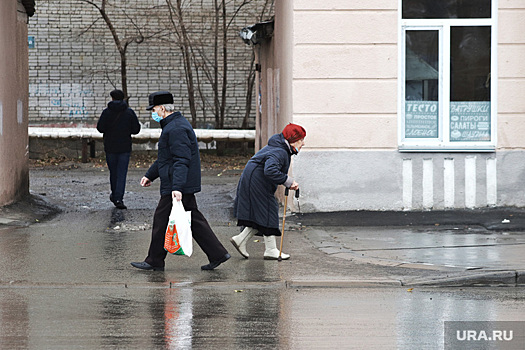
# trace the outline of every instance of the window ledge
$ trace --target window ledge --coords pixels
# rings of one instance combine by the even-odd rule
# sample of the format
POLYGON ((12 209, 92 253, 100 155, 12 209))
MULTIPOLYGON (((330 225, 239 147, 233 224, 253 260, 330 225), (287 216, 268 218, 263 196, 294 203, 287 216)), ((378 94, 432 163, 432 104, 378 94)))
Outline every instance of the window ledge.
POLYGON ((496 151, 496 147, 492 145, 464 146, 459 146, 455 147, 450 145, 446 146, 425 146, 417 145, 419 146, 411 145, 401 145, 397 148, 399 152, 478 152, 484 152, 488 153, 496 151))

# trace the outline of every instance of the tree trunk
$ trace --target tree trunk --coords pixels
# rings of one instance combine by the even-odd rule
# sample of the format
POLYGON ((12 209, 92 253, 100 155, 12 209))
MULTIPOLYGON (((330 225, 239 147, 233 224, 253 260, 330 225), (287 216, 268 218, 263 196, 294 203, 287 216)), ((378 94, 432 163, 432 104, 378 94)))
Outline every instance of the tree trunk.
POLYGON ((120 52, 121 66, 121 78, 122 90, 124 94, 126 103, 127 102, 129 102, 129 98, 127 86, 127 64, 126 51, 124 50, 120 52))
POLYGON ((228 62, 227 49, 227 36, 226 13, 226 5, 225 0, 222 0, 222 24, 223 38, 222 42, 223 60, 223 70, 222 89, 221 93, 220 118, 219 129, 224 129, 225 110, 226 106, 227 84, 227 72, 228 74, 227 67, 228 62))
POLYGON ((215 125, 217 129, 220 129, 220 107, 218 85, 218 67, 219 63, 218 56, 219 27, 219 22, 220 18, 219 13, 218 1, 214 0, 215 12, 214 37, 214 53, 213 76, 212 86, 214 97, 214 103, 215 125))
POLYGON ((177 0, 177 16, 179 20, 181 30, 181 34, 182 44, 181 49, 183 54, 184 66, 185 73, 188 93, 188 97, 192 123, 191 123, 194 128, 197 126, 197 113, 195 99, 195 89, 194 84, 193 71, 191 61, 192 56, 190 49, 191 44, 190 43, 189 38, 183 17, 182 9, 181 0, 177 0))

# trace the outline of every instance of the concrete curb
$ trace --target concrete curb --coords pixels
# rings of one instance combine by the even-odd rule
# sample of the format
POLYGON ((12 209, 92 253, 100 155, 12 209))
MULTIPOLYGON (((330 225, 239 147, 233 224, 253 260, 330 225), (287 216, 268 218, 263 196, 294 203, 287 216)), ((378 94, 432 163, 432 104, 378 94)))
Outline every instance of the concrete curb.
POLYGON ((381 280, 368 279, 364 280, 314 280, 291 280, 286 282, 286 287, 289 289, 314 288, 356 288, 379 287, 399 287, 403 286, 402 282, 398 280, 381 280))
POLYGON ((307 226, 321 227, 326 226, 346 226, 350 227, 367 226, 433 226, 437 224, 442 225, 475 225, 484 227, 489 230, 504 231, 525 231, 525 209, 513 207, 500 207, 496 208, 464 209, 421 211, 359 211, 329 212, 297 213, 290 218, 290 222, 307 226))
POLYGON ((235 293, 251 289, 307 289, 338 288, 342 289, 349 288, 388 288, 411 287, 470 287, 501 286, 512 287, 525 286, 525 271, 500 271, 480 274, 441 278, 434 278, 412 281, 406 281, 391 279, 366 279, 344 280, 290 280, 278 282, 244 283, 194 283, 190 282, 150 283, 128 283, 124 282, 90 283, 85 284, 79 283, 33 283, 11 282, 0 282, 0 289, 183 289, 187 288, 196 289, 228 289, 235 293))
POLYGON ((404 282, 402 286, 455 286, 453 287, 465 286, 517 286, 525 284, 525 271, 511 271, 496 271, 472 274, 460 276, 443 278, 432 278, 424 280, 404 282))

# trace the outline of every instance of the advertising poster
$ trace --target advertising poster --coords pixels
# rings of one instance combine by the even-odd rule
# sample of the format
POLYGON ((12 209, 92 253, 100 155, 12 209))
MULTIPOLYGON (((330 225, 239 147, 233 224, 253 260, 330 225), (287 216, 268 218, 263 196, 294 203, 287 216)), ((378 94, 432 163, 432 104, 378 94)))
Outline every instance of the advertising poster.
POLYGON ((491 141, 491 118, 490 101, 467 101, 465 102, 450 102, 450 141, 460 142, 469 141, 491 141))
POLYGON ((438 138, 438 121, 439 117, 438 108, 438 101, 405 101, 405 138, 438 138))

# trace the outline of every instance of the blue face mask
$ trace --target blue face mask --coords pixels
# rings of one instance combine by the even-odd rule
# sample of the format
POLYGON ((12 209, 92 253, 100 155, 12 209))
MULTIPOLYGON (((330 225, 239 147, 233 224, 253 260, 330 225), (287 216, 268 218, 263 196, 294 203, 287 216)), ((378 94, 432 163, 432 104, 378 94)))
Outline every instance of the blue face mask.
POLYGON ((157 112, 152 112, 151 116, 154 121, 159 122, 163 119, 163 118, 159 116, 157 112))

